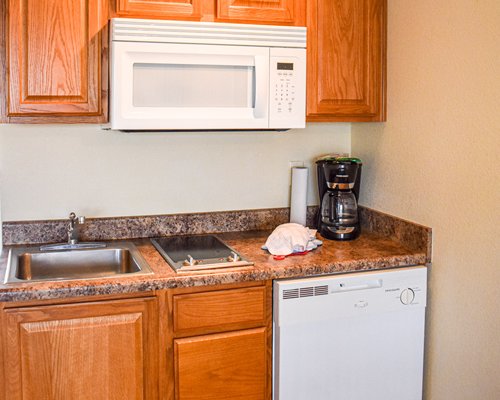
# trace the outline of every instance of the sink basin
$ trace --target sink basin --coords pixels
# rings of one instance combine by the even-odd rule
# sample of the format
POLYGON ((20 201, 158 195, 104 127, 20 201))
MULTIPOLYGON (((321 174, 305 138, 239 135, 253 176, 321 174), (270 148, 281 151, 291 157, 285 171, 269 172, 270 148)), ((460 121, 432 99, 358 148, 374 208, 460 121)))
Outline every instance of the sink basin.
POLYGON ((68 250, 42 250, 38 247, 29 247, 15 248, 10 250, 7 270, 4 283, 11 283, 33 281, 47 281, 70 280, 104 278, 128 275, 127 276, 151 274, 151 269, 132 242, 121 242, 119 243, 108 244, 103 248, 80 248, 68 250))

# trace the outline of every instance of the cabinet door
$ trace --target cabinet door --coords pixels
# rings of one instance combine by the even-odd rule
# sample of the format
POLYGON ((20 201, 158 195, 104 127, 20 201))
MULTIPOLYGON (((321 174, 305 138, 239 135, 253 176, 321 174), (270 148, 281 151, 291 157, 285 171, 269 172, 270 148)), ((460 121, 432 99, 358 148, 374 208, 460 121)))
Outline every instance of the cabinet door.
POLYGON ((309 0, 307 21, 308 31, 307 121, 385 121, 386 55, 386 0, 309 0))
POLYGON ((280 25, 292 25, 303 26, 305 23, 305 0, 272 0, 268 1, 252 0, 217 0, 217 19, 226 21, 275 24, 280 25))
POLYGON ((95 400, 158 399, 157 369, 157 334, 156 301, 152 298, 78 304, 31 307, 6 310, 4 316, 5 326, 6 378, 6 388, 9 400, 66 400, 91 399, 95 400))
POLYGON ((267 331, 265 327, 253 329, 174 340, 176 400, 259 400, 267 399, 268 390, 267 385, 267 331))
POLYGON ((197 20, 201 19, 201 14, 202 0, 116 0, 116 12, 118 16, 125 17, 133 17, 166 18, 195 19, 197 20))
POLYGON ((7 116, 14 122, 101 122, 105 120, 107 81, 107 64, 106 60, 107 34, 104 29, 107 23, 108 11, 108 0, 8 0, 8 79, 9 93, 7 109, 7 116), (21 116, 26 119, 16 118, 21 116))

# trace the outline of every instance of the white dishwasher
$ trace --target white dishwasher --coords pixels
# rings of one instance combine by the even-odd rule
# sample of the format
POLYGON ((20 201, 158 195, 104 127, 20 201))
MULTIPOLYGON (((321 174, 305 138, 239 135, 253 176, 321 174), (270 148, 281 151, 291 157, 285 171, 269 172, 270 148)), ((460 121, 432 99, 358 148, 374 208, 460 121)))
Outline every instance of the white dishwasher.
POLYGON ((325 276, 313 278, 274 281, 273 290, 274 301, 273 306, 274 347, 273 364, 273 400, 422 400, 423 361, 427 274, 427 267, 419 266, 406 268, 325 276))

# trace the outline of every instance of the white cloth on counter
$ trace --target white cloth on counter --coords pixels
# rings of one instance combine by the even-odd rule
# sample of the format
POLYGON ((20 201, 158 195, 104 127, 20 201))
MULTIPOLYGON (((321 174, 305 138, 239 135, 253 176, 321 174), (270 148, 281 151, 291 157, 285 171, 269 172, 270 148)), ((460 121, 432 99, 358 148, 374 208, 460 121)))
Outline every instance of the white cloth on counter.
POLYGON ((300 224, 294 223, 285 223, 276 228, 267 239, 265 245, 261 247, 274 255, 281 255, 285 256, 294 253, 298 253, 312 250, 323 243, 315 238, 317 230, 307 228, 300 224))

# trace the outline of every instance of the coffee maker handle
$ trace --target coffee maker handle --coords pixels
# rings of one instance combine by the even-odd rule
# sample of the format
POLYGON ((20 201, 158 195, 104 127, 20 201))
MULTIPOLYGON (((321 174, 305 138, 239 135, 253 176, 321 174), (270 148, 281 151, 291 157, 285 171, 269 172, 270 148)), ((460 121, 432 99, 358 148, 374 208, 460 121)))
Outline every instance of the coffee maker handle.
POLYGON ((329 209, 329 220, 330 222, 334 222, 337 218, 337 211, 335 201, 335 195, 334 197, 331 193, 329 197, 330 202, 329 209))

